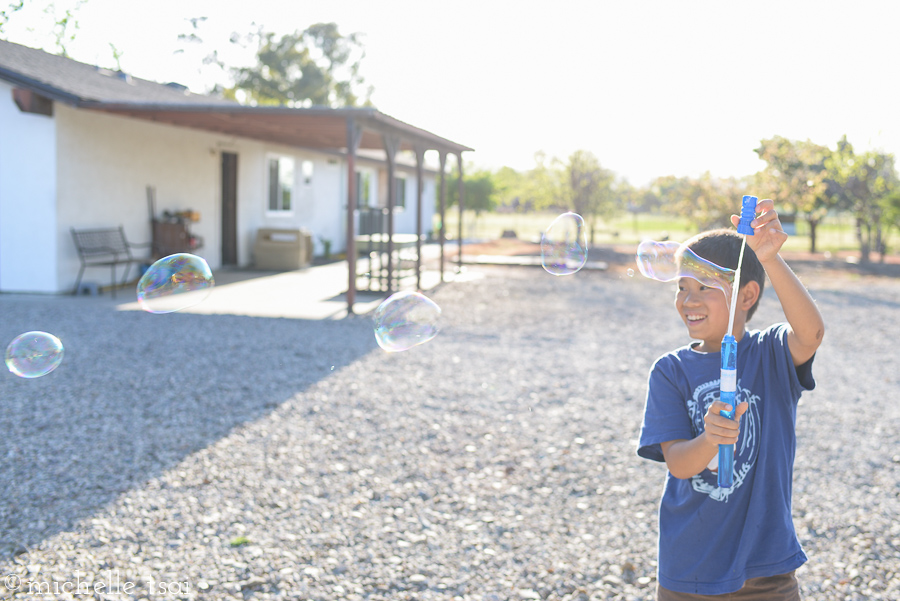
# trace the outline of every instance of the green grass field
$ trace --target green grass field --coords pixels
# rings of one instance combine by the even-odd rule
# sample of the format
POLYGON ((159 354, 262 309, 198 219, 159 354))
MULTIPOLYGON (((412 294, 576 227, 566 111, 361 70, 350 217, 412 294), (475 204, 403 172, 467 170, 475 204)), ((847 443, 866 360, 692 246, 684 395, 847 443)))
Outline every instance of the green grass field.
MULTIPOLYGON (((595 234, 594 244, 636 244, 645 239, 659 240, 666 238, 676 241, 684 241, 696 232, 685 219, 663 215, 645 214, 632 215, 627 214, 600 224, 595 234)), ((466 211, 464 215, 463 240, 492 240, 500 238, 505 230, 513 230, 519 239, 539 241, 541 234, 559 214, 553 213, 484 213, 476 218, 475 213, 466 211)), ((847 216, 836 216, 828 219, 817 228, 817 251, 850 251, 858 249, 851 218, 847 216)), ((808 227, 805 222, 797 222, 796 233, 787 241, 785 249, 795 251, 808 251, 810 244, 808 227)), ((448 239, 456 239, 458 235, 458 213, 450 209, 446 214, 448 239)), ((437 231, 439 221, 436 217, 434 227, 437 231)))

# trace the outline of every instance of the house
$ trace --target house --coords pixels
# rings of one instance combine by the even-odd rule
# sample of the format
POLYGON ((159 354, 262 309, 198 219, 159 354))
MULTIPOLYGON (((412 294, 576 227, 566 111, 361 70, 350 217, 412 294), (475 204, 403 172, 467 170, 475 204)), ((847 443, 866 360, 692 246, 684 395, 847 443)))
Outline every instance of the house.
MULTIPOLYGON (((72 291, 80 265, 70 228, 114 227, 122 225, 130 242, 150 242, 154 235, 151 220, 187 214, 197 221, 186 220, 192 239, 203 242, 196 251, 215 269, 225 266, 253 266, 255 238, 261 227, 310 231, 316 253, 348 251, 348 260, 355 269, 356 238, 367 209, 389 208, 394 233, 419 234, 418 241, 430 231, 438 193, 443 195, 443 170, 425 167, 424 152, 437 152, 442 168, 449 153, 459 161, 468 148, 369 108, 297 108, 241 105, 225 99, 191 93, 184 86, 152 82, 0 40, 0 292, 64 293, 72 291)), ((91 275, 105 285, 110 276, 102 270, 91 275)), ((351 303, 355 284, 352 276, 347 289, 351 303)))

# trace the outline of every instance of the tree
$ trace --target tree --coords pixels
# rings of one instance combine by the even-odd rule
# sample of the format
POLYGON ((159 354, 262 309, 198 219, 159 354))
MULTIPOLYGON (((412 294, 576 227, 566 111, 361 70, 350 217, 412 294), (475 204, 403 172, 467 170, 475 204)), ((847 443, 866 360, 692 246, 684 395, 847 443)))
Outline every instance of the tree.
POLYGON ((651 187, 655 192, 664 211, 671 214, 686 217, 695 228, 702 230, 717 227, 731 227, 730 216, 739 213, 741 198, 749 187, 747 181, 734 178, 714 178, 707 172, 698 178, 678 178, 674 176, 667 176, 656 179, 651 187))
POLYGON ((639 188, 632 186, 626 179, 620 178, 614 183, 613 191, 617 208, 626 210, 632 215, 633 225, 633 231, 636 235, 639 231, 638 220, 639 222, 639 214, 648 212, 658 207, 658 199, 649 188, 639 188))
MULTIPOLYGON (((496 207, 495 185, 492 172, 485 170, 471 170, 464 174, 464 208, 475 212, 476 218, 480 216, 482 212, 490 212, 496 207)), ((447 207, 458 205, 458 190, 459 170, 455 167, 447 176, 447 207)))
POLYGON ((534 154, 535 166, 526 172, 524 177, 523 198, 537 210, 559 209, 565 208, 563 199, 565 183, 565 175, 558 160, 553 158, 549 160, 543 151, 534 154))
POLYGON ((887 240, 888 236, 892 230, 900 230, 900 185, 889 194, 883 197, 880 202, 882 209, 882 219, 884 235, 882 242, 880 259, 883 263, 885 253, 887 250, 887 240))
POLYGON ((829 172, 825 164, 831 153, 827 147, 815 144, 808 140, 804 142, 790 140, 780 136, 761 140, 761 146, 754 151, 768 164, 759 175, 759 182, 765 193, 777 202, 787 206, 794 213, 802 213, 809 226, 810 234, 810 252, 816 252, 816 228, 827 213, 837 202, 837 197, 829 181, 829 172))
POLYGON ((530 203, 523 201, 522 192, 525 187, 525 178, 524 174, 517 171, 510 167, 505 166, 493 173, 493 179, 495 187, 495 196, 498 208, 510 212, 522 212, 531 209, 530 203))
POLYGON ((24 5, 24 0, 18 0, 9 3, 7 7, 0 9, 0 33, 2 33, 4 27, 12 14, 22 9, 24 5))
POLYGON ((870 254, 873 249, 884 254, 883 218, 884 204, 900 187, 892 155, 869 151, 858 156, 845 136, 837 143, 837 148, 831 155, 826 163, 833 179, 836 194, 845 208, 853 212, 856 220, 856 233, 860 248, 860 261, 865 263, 870 261, 870 254))
MULTIPOLYGON (((75 14, 78 10, 87 0, 77 0, 74 7, 65 9, 62 15, 57 16, 57 20, 53 32, 55 36, 57 45, 61 56, 68 57, 66 46, 69 42, 74 41, 75 33, 79 28, 79 24, 75 14)), ((55 10, 55 6, 51 3, 46 10, 48 11, 55 10)))
POLYGON ((590 242, 594 243, 597 221, 601 218, 607 218, 615 212, 613 185, 615 178, 614 174, 601 166, 599 160, 589 151, 580 150, 571 154, 564 168, 566 185, 563 189, 563 197, 569 209, 584 218, 590 232, 590 242))
MULTIPOLYGON (((78 11, 88 0, 69 0, 70 6, 59 9, 56 2, 48 2, 42 12, 52 19, 53 24, 51 32, 55 41, 55 52, 61 56, 68 57, 67 45, 75 39, 76 32, 79 28, 79 23, 76 17, 78 11)), ((7 7, 0 9, 0 33, 2 33, 4 26, 9 22, 10 16, 24 8, 24 0, 15 0, 8 3, 7 7)))
POLYGON ((356 92, 365 82, 359 72, 360 63, 364 55, 359 34, 341 35, 335 23, 320 23, 277 39, 274 33, 259 32, 256 36, 258 42, 257 65, 232 70, 236 85, 224 91, 226 95, 238 99, 242 96, 251 103, 296 106, 352 107, 362 104, 368 105, 372 87, 367 88, 363 102, 356 92))

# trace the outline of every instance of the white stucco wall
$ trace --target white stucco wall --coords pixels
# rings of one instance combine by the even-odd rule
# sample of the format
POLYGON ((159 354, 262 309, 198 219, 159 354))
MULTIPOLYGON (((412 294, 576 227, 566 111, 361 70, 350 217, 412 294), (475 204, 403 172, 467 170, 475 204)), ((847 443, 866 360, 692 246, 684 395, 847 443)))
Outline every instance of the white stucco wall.
POLYGON ((55 265, 58 243, 56 220, 56 117, 21 113, 12 98, 12 87, 0 81, 0 290, 23 292, 57 292, 55 265))
MULTIPOLYGON (((74 284, 80 264, 70 231, 71 227, 82 228, 123 226, 128 240, 134 243, 149 243, 152 237, 147 186, 155 187, 155 210, 158 218, 166 210, 173 212, 190 209, 201 213, 200 222, 190 225, 192 233, 204 238, 204 246, 195 253, 204 257, 214 269, 220 265, 220 159, 215 149, 216 137, 211 134, 57 105, 58 218, 57 239, 59 247, 57 276, 60 291, 69 290, 74 284)), ((96 267, 86 270, 84 280, 109 284, 109 269, 96 267)), ((148 249, 136 253, 150 256, 148 249)))
POLYGON ((328 240, 332 242, 331 253, 346 248, 346 206, 347 200, 346 191, 347 185, 344 164, 344 160, 333 156, 328 156, 317 162, 314 189, 315 207, 314 214, 310 227, 314 234, 316 253, 321 255, 324 251, 323 240, 328 240))

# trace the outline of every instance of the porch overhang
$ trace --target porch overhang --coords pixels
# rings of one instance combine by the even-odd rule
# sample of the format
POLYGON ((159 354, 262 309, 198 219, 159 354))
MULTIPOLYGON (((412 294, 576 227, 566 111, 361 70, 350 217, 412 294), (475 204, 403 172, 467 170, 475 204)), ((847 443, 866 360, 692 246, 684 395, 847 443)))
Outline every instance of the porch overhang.
POLYGON ((193 103, 184 105, 98 102, 82 101, 77 106, 85 109, 176 126, 271 142, 297 147, 346 151, 348 122, 354 122, 363 132, 358 148, 384 150, 383 135, 391 135, 400 137, 400 150, 414 151, 420 148, 453 154, 474 150, 468 147, 391 117, 373 108, 295 108, 276 106, 253 106, 212 104, 206 105, 193 103))

